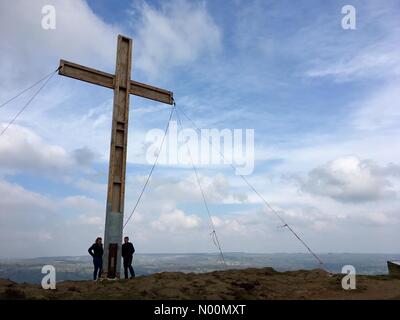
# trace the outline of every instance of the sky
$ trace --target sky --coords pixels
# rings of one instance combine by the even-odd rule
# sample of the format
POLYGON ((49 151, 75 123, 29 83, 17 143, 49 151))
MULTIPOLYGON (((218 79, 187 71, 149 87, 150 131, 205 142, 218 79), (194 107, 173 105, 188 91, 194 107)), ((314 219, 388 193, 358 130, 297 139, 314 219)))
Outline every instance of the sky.
MULTIPOLYGON (((0 104, 57 68, 60 58, 114 74, 117 34, 133 37, 133 60, 132 79, 173 91, 178 110, 184 110, 200 129, 254 129, 254 169, 246 178, 297 233, 317 252, 398 253, 400 240, 400 139, 400 54, 400 3, 391 0, 305 1, 226 1, 68 0, 0 1, 0 104), (356 29, 342 29, 342 7, 349 4, 356 8, 356 29), (50 4, 56 9, 56 29, 42 29, 42 7, 50 4)), ((58 75, 54 75, 45 88, 0 138, 0 258, 83 255, 97 236, 103 236, 104 228, 113 91, 58 75)), ((154 171, 151 181, 135 213, 124 231, 140 253, 216 252, 210 235, 211 225, 191 166, 161 162, 154 171)), ((227 164, 199 164, 198 171, 222 249, 228 252, 306 252, 304 248, 227 164)), ((130 214, 151 166, 145 155, 149 146, 148 133, 155 129, 165 130, 171 106, 131 95, 126 182, 125 218, 130 214)), ((0 128, 4 128, 34 93, 35 88, 0 109, 0 128)), ((183 118, 183 127, 193 126, 183 118)))

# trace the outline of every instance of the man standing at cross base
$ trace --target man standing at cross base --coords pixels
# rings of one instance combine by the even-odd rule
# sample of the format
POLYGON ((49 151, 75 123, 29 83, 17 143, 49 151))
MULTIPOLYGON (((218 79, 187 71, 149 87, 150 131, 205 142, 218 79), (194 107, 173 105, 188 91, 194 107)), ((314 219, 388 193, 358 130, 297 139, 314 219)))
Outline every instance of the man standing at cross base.
POLYGON ((135 251, 133 244, 129 242, 129 237, 125 237, 124 239, 124 243, 122 246, 122 252, 121 254, 123 258, 124 273, 125 279, 128 279, 128 268, 131 276, 130 278, 132 279, 135 277, 135 273, 133 268, 132 265, 133 255, 135 251))

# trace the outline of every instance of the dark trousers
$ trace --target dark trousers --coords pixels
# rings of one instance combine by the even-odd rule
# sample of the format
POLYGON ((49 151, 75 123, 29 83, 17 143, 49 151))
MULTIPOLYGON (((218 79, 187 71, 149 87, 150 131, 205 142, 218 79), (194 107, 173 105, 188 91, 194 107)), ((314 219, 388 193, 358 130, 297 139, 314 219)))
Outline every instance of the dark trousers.
POLYGON ((123 261, 124 271, 125 279, 128 279, 128 268, 131 275, 131 277, 135 277, 135 273, 133 267, 132 268, 132 263, 133 257, 131 256, 127 256, 129 257, 123 257, 123 261))
POLYGON ((97 277, 100 278, 102 271, 102 266, 103 264, 102 257, 93 257, 94 271, 93 275, 93 279, 96 280, 97 277))

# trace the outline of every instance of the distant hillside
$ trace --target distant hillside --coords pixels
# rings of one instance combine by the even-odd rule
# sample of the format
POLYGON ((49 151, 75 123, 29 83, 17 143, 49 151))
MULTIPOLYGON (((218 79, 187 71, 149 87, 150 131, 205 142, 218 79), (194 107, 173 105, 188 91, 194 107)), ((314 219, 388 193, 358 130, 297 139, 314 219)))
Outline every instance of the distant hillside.
POLYGON ((387 276, 357 276, 357 290, 346 291, 342 289, 341 284, 342 275, 332 275, 320 269, 308 271, 303 270, 280 273, 271 268, 254 269, 229 270, 198 274, 190 273, 165 272, 141 277, 131 280, 105 280, 96 282, 90 281, 66 281, 57 284, 57 289, 51 291, 42 289, 39 285, 25 284, 18 284, 8 280, 0 280, 0 299, 127 299, 400 299, 400 280, 391 279, 387 276))

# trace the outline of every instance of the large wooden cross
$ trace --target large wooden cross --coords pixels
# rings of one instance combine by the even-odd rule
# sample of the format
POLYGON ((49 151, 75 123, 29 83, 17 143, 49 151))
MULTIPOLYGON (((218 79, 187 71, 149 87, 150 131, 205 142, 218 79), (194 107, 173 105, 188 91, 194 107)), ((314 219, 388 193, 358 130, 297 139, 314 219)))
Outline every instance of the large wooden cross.
POLYGON ((110 278, 119 278, 121 265, 121 249, 123 226, 125 182, 127 147, 128 127, 129 105, 130 94, 139 96, 171 105, 173 104, 173 93, 169 91, 158 88, 131 80, 132 50, 132 39, 119 35, 118 38, 115 75, 110 74, 73 63, 64 60, 60 60, 60 65, 59 74, 65 76, 73 78, 109 88, 114 90, 114 95, 112 125, 110 153, 108 183, 104 245, 104 261, 103 276, 110 278))

